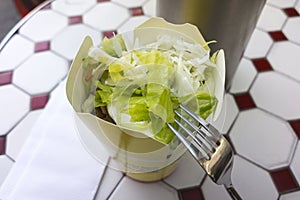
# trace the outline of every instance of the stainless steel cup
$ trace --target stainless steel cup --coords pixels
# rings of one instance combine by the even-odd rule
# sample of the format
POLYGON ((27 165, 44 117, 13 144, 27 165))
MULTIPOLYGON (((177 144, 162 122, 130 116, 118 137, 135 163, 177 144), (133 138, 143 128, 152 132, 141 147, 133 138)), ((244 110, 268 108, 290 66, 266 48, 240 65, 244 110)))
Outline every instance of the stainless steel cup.
POLYGON ((173 23, 183 23, 187 22, 197 26, 207 41, 213 40, 217 40, 217 44, 211 44, 210 46, 213 52, 221 48, 225 49, 226 65, 226 89, 230 88, 233 77, 249 40, 257 23, 258 19, 266 1, 267 0, 157 0, 157 16, 162 17, 166 20, 173 23))

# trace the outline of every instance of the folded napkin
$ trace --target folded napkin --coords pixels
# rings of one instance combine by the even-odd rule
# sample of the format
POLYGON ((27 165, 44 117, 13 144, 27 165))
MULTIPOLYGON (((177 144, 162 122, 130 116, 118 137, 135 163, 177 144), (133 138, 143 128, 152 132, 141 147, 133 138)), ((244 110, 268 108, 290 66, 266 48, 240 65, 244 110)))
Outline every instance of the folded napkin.
POLYGON ((85 150, 80 141, 74 121, 74 114, 71 107, 68 103, 65 93, 65 83, 61 83, 51 97, 45 109, 31 131, 31 133, 9 174, 0 189, 0 199, 5 200, 89 200, 94 198, 100 180, 104 172, 105 166, 97 161, 85 150))

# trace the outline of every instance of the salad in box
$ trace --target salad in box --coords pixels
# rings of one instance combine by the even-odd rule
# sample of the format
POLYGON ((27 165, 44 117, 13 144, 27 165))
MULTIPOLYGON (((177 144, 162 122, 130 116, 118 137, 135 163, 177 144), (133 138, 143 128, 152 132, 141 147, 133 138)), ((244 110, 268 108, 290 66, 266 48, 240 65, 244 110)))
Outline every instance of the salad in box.
MULTIPOLYGON (((152 18, 130 32, 119 34, 111 38, 104 38, 100 46, 93 45, 91 38, 87 36, 84 41, 72 65, 67 82, 67 96, 76 113, 97 138, 109 146, 113 145, 114 152, 125 152, 126 156, 133 152, 135 157, 139 153, 148 155, 141 155, 140 159, 147 161, 147 156, 151 155, 149 159, 163 159, 161 167, 166 165, 165 160, 174 161, 184 152, 178 141, 166 123, 174 123, 174 112, 180 104, 184 104, 204 119, 210 116, 216 120, 221 110, 224 92, 225 72, 224 53, 222 49, 212 54, 208 46, 211 42, 205 42, 201 34, 195 26, 189 24, 175 25, 166 22, 160 18, 152 18), (141 143, 128 142, 125 149, 120 146, 124 134, 130 138, 149 139, 158 143, 157 147, 148 151, 138 150, 141 143), (132 145, 136 147, 127 147, 132 145)), ((143 144, 139 149, 148 148, 143 144)))

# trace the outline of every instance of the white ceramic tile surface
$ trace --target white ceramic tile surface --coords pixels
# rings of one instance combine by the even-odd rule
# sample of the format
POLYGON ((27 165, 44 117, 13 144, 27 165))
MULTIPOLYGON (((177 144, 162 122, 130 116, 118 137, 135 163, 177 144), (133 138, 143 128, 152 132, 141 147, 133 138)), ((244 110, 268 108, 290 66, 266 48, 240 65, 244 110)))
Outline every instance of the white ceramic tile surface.
POLYGON ((286 194, 281 195, 280 199, 278 200, 299 200, 300 198, 300 191, 295 191, 297 192, 294 192, 286 194))
POLYGON ((27 22, 20 28, 19 32, 20 34, 25 36, 36 42, 43 41, 47 41, 49 40, 64 28, 67 26, 68 22, 67 17, 66 17, 51 10, 45 10, 40 12, 39 12, 31 18, 31 20, 27 22))
POLYGON ((148 19, 150 18, 146 16, 136 16, 131 18, 127 21, 119 28, 118 29, 118 33, 122 33, 133 30, 136 27, 144 22, 148 19))
POLYGON ((233 184, 237 191, 241 195, 243 199, 248 200, 272 200, 277 199, 278 193, 269 174, 269 173, 258 167, 238 156, 235 156, 232 177, 233 184))
POLYGON ((157 0, 150 0, 146 2, 143 6, 143 11, 145 15, 152 16, 156 16, 156 4, 157 0))
POLYGON ((166 182, 171 185, 177 189, 178 189, 200 185, 201 182, 205 176, 205 172, 204 171, 195 160, 189 153, 186 153, 183 157, 176 169, 170 176, 163 180, 166 182))
MULTIPOLYGON (((289 16, 283 8, 288 8, 291 13, 294 7, 300 14, 300 0, 267 0, 267 5, 264 9, 235 76, 229 93, 225 95, 224 105, 219 119, 213 123, 222 133, 230 137, 236 151, 233 172, 233 184, 245 200, 271 200, 275 199, 284 200, 291 200, 300 199, 300 147, 299 139, 287 120, 300 120, 300 114, 300 79, 299 61, 300 53, 300 29, 299 16, 289 16), (280 188, 274 187, 281 181, 290 177, 281 177, 282 180, 272 180, 270 171, 282 167, 290 168, 298 184, 292 191, 285 191, 279 194, 280 188), (238 109, 237 101, 240 107, 249 100, 237 100, 235 95, 249 92, 257 108, 238 109), (257 58, 267 59, 271 65, 274 71, 257 71, 252 60, 257 58), (271 38, 271 31, 282 31, 288 41, 277 41, 271 38)), ((29 129, 42 111, 30 111, 30 98, 34 95, 40 93, 54 93, 56 85, 65 78, 69 66, 85 36, 90 34, 97 46, 100 42, 104 31, 115 31, 119 33, 131 30, 150 17, 155 15, 156 0, 57 0, 45 9, 41 10, 26 23, 10 40, 8 44, 0 54, 0 72, 12 71, 12 83, 8 80, 2 80, 0 88, 0 148, 1 153, 6 155, 0 155, 0 185, 11 167, 28 135, 29 129), (34 48, 42 41, 49 42, 49 50, 42 52, 34 52, 34 48)), ((107 168, 105 174, 99 181, 99 189, 94 200, 150 199, 179 200, 203 199, 197 196, 202 194, 204 200, 225 200, 230 199, 224 187, 213 183, 193 159, 187 154, 174 172, 164 180, 150 183, 142 183, 129 178, 111 168, 107 168)), ((6 79, 10 78, 5 74, 1 74, 6 79)), ((105 154, 105 164, 107 158, 105 154)))
POLYGON ((263 10, 258 22, 257 27, 258 27, 266 31, 276 31, 281 29, 287 17, 286 16, 282 10, 273 6, 266 5, 263 10))
POLYGON ((24 90, 33 95, 34 94, 47 93, 55 87, 59 81, 63 79, 66 75, 68 71, 68 63, 67 61, 51 52, 44 52, 38 53, 32 56, 21 65, 14 73, 13 79, 13 83, 24 90))
POLYGON ((262 166, 267 169, 272 169, 280 167, 287 166, 291 160, 291 156, 296 144, 297 137, 290 128, 289 124, 277 118, 258 109, 252 109, 252 110, 241 112, 238 117, 230 133, 230 137, 234 145, 237 152, 241 155, 245 157, 262 166), (282 148, 278 148, 279 145, 282 148))
POLYGON ((52 3, 52 9, 64 15, 69 16, 79 16, 83 14, 92 7, 96 5, 96 0, 57 0, 52 3))
POLYGON ((146 2, 148 1, 146 0, 111 0, 111 1, 121 5, 128 8, 139 7, 140 7, 146 2))
POLYGON ((281 8, 288 8, 294 6, 297 0, 283 0, 285 1, 281 0, 267 0, 267 3, 274 6, 281 8))
POLYGON ((257 29, 255 29, 250 39, 244 55, 245 56, 249 58, 258 58, 265 57, 272 43, 272 39, 270 37, 267 33, 257 29))
POLYGON ((299 185, 300 183, 300 143, 299 141, 296 149, 295 154, 290 166, 291 166, 291 170, 292 170, 298 182, 299 185))
POLYGON ((165 184, 161 182, 147 183, 143 183, 135 181, 127 177, 124 177, 121 181, 120 183, 110 197, 109 200, 134 199, 152 200, 155 199, 172 200, 176 200, 178 199, 176 190, 173 189, 165 184))
POLYGON ((218 185, 211 180, 211 178, 207 177, 206 177, 201 188, 204 196, 205 200, 220 200, 218 199, 227 200, 231 200, 230 196, 229 195, 225 189, 224 186, 220 185, 218 185))
POLYGON ((0 155, 0 164, 1 168, 0 173, 0 188, 2 184, 10 170, 13 165, 13 161, 5 155, 0 155))
POLYGON ((283 29, 283 32, 289 40, 293 41, 299 44, 300 44, 300 17, 296 17, 288 19, 286 24, 285 25, 283 29))
POLYGON ((289 106, 292 105, 299 105, 300 99, 300 83, 289 79, 285 76, 275 72, 267 72, 259 74, 253 86, 250 91, 251 94, 257 106, 262 108, 274 114, 289 120, 294 119, 300 118, 300 106, 289 106))
POLYGON ((0 86, 0 97, 1 101, 0 108, 1 112, 0 113, 0 120, 1 124, 0 129, 0 135, 4 135, 5 134, 16 125, 16 123, 24 117, 29 110, 30 101, 30 97, 26 94, 12 85, 8 85, 4 86, 0 86), (8 105, 12 105, 13 106, 8 106, 8 105))
POLYGON ((1 52, 0 57, 0 72, 5 71, 12 70, 14 69, 27 58, 34 52, 34 45, 32 42, 17 34, 12 37, 10 41, 4 48, 1 52), (19 52, 21 53, 16 53, 19 52))
POLYGON ((69 60, 73 60, 82 42, 86 36, 90 36, 93 40, 95 45, 99 44, 102 38, 102 36, 101 32, 95 30, 87 26, 82 24, 77 24, 79 25, 74 25, 70 26, 65 29, 53 39, 51 45, 51 49, 56 52, 63 56, 69 60))
POLYGON ((234 77, 232 83, 230 90, 231 93, 240 93, 247 92, 249 89, 257 73, 257 72, 253 64, 250 60, 243 58, 240 63, 238 67, 234 77))
POLYGON ((114 30, 130 17, 129 10, 125 8, 111 2, 103 2, 105 3, 100 3, 94 7, 88 13, 84 15, 83 19, 84 23, 85 23, 97 29, 106 31, 109 30, 114 30))
POLYGON ((298 0, 298 2, 295 7, 295 8, 299 14, 300 12, 300 1, 298 0))
POLYGON ((268 56, 268 59, 273 68, 274 69, 280 72, 296 79, 300 81, 300 77, 299 62, 298 62, 300 55, 300 46, 294 44, 290 42, 280 42, 274 44, 268 56))
POLYGON ((29 113, 7 136, 7 141, 6 154, 8 155, 15 160, 16 160, 17 157, 23 146, 23 145, 28 137, 34 124, 42 112, 42 110, 37 110, 29 113))
POLYGON ((227 134, 230 128, 237 116, 239 112, 238 108, 232 95, 228 94, 225 94, 222 110, 218 119, 214 122, 211 123, 223 134, 227 134))

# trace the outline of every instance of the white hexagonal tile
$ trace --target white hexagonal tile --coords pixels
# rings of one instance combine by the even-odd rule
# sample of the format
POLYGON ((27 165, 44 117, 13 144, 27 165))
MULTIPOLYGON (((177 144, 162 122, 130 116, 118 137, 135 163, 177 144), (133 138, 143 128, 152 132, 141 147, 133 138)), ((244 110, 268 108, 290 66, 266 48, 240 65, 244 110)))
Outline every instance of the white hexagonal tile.
POLYGON ((298 182, 299 185, 300 183, 300 143, 299 141, 295 152, 294 157, 292 161, 290 166, 298 182))
POLYGON ((251 95, 257 106, 288 120, 300 118, 300 106, 295 105, 299 105, 300 99, 300 85, 297 81, 292 80, 285 76, 278 73, 272 71, 272 72, 261 73, 259 74, 250 91, 251 95))
POLYGON ((144 4, 143 7, 143 11, 145 15, 154 16, 156 16, 156 7, 157 3, 156 5, 157 0, 150 0, 144 4))
POLYGON ((297 4, 296 4, 295 8, 298 12, 299 14, 300 12, 300 2, 299 0, 297 4))
POLYGON ((256 199, 265 200, 273 200, 278 198, 278 193, 276 188, 274 185, 269 173, 258 167, 238 156, 234 156, 234 162, 232 174, 232 178, 233 184, 238 193, 240 194, 243 199, 248 200, 246 199, 252 200, 256 199))
POLYGON ((283 0, 285 1, 279 0, 267 0, 267 4, 269 4, 277 7, 284 8, 293 7, 295 4, 297 0, 283 0))
POLYGON ((135 7, 139 7, 143 5, 147 0, 111 0, 111 1, 126 7, 129 8, 135 7))
POLYGON ((15 70, 13 77, 13 83, 15 84, 29 93, 34 95, 35 94, 46 93, 53 89, 58 83, 60 81, 65 77, 68 71, 68 62, 64 59, 52 53, 47 51, 48 52, 44 52, 38 53, 32 56, 22 64, 19 68, 15 70))
POLYGON ((281 195, 282 196, 278 199, 281 200, 299 200, 300 198, 300 191, 295 191, 297 192, 293 192, 281 195))
POLYGON ((54 38, 53 39, 51 45, 51 49, 56 52, 60 54, 70 60, 74 59, 77 52, 85 37, 88 36, 92 37, 93 40, 95 45, 99 45, 102 37, 101 33, 91 28, 81 24, 77 25, 74 25, 70 26, 63 31, 54 38))
POLYGON ((30 40, 26 39, 18 34, 15 34, 9 41, 6 46, 5 46, 1 52, 0 57, 0 72, 3 71, 13 70, 14 69, 34 52, 34 45, 30 40), (18 54, 16 53, 19 52, 18 54))
POLYGON ((250 60, 243 58, 242 59, 233 78, 232 84, 230 88, 230 92, 233 93, 240 93, 247 92, 249 89, 257 73, 257 72, 253 64, 250 60))
POLYGON ((230 133, 230 137, 238 154, 243 156, 262 166, 267 169, 273 169, 285 166, 287 166, 289 163, 296 144, 297 139, 295 135, 291 129, 290 130, 289 124, 269 114, 258 109, 254 109, 246 111, 240 113, 230 133))
POLYGON ((42 112, 42 110, 36 110, 38 111, 33 111, 28 114, 12 131, 8 134, 6 144, 6 154, 10 156, 12 158, 16 160, 17 157, 19 153, 22 148, 24 143, 29 136, 31 130, 34 124, 42 112))
POLYGON ((283 32, 289 40, 293 41, 299 44, 300 44, 300 19, 299 17, 295 17, 293 18, 289 18, 286 23, 283 29, 283 32))
POLYGON ((265 57, 273 41, 267 33, 257 29, 255 29, 250 39, 245 52, 244 55, 245 56, 249 58, 258 58, 265 57))
POLYGON ((51 10, 46 10, 38 12, 19 29, 19 33, 31 39, 36 42, 49 40, 54 36, 60 31, 68 25, 68 21, 66 17, 55 12, 51 10))
POLYGON ((5 155, 1 155, 0 158, 0 164, 1 168, 0 173, 0 186, 1 186, 8 174, 10 170, 13 165, 13 161, 10 159, 5 155))
POLYGON ((148 19, 150 18, 147 16, 136 16, 131 18, 127 21, 119 28, 118 29, 118 33, 123 33, 125 32, 134 30, 134 28, 135 28, 144 22, 148 19))
POLYGON ((300 46, 299 46, 287 41, 283 42, 280 42, 273 45, 267 58, 274 69, 280 72, 296 79, 300 81, 300 75, 299 64, 300 50, 300 46))
POLYGON ((225 200, 231 200, 231 198, 228 193, 224 187, 225 186, 219 185, 215 183, 207 176, 201 187, 202 192, 205 199, 208 200, 216 200, 220 199, 225 200))
POLYGON ((177 189, 179 189, 196 186, 200 185, 201 182, 205 176, 206 173, 204 171, 195 160, 189 153, 186 153, 183 157, 176 169, 171 175, 164 179, 167 183, 171 185, 177 189))
POLYGON ((64 15, 71 16, 75 16, 84 14, 88 10, 95 5, 96 5, 96 0, 57 0, 52 3, 51 8, 56 11, 64 15))
POLYGON ((103 31, 104 30, 115 30, 125 21, 130 17, 129 10, 125 8, 110 2, 103 2, 105 3, 100 3, 83 16, 83 22, 95 28, 103 31))
POLYGON ((266 31, 276 31, 281 29, 287 17, 286 16, 282 10, 274 7, 272 6, 266 5, 263 9, 262 13, 258 21, 257 27, 258 27, 266 31))
POLYGON ((212 122, 212 126, 213 125, 223 134, 227 134, 230 128, 237 116, 239 111, 234 99, 232 95, 228 94, 225 94, 225 96, 222 109, 220 115, 216 121, 212 122))
POLYGON ((4 135, 11 129, 15 126, 18 121, 24 117, 29 110, 30 108, 30 97, 26 94, 12 85, 6 85, 0 87, 0 97, 1 101, 0 108, 1 112, 0 113, 0 119, 1 123, 0 130, 0 135, 4 135))
POLYGON ((172 200, 178 200, 177 191, 171 188, 165 184, 161 182, 147 183, 143 183, 135 181, 127 177, 124 177, 121 181, 117 188, 116 188, 112 194, 109 199, 111 200, 130 199, 136 199, 151 200, 155 199, 172 200))

